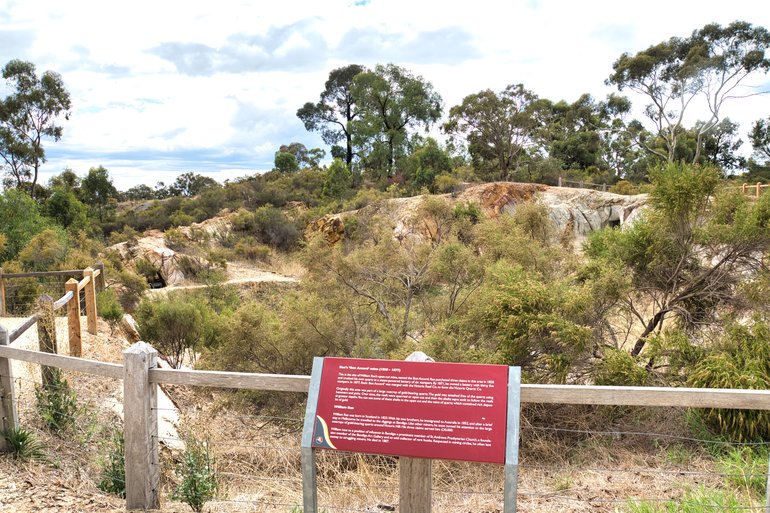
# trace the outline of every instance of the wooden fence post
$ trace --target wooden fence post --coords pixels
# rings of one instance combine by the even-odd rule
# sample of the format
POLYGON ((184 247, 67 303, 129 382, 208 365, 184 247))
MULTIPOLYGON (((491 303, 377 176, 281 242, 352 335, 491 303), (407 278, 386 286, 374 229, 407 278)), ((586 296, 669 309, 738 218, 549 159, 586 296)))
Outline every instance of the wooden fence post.
MULTIPOLYGON (((432 504, 432 460, 419 458, 399 457, 398 467, 399 471, 399 513, 430 513, 432 504)), ((433 358, 420 351, 415 351, 407 357, 405 361, 434 362, 433 358)))
POLYGON ((90 334, 97 334, 97 318, 96 295, 96 287, 94 273, 94 269, 88 266, 83 272, 83 276, 90 278, 84 289, 87 320, 87 329, 90 334))
POLYGON ((560 175, 558 178, 558 187, 562 187, 562 178, 560 175))
POLYGON ((98 273, 96 280, 96 292, 102 292, 105 288, 104 267, 105 267, 103 262, 96 262, 94 268, 98 273))
POLYGON ((761 182, 757 182, 756 185, 756 192, 755 194, 756 198, 759 198, 761 191, 761 182))
MULTIPOLYGON (((0 358, 0 451, 7 452, 9 449, 6 439, 2 434, 12 431, 18 427, 18 415, 15 400, 15 395, 11 361, 6 358, 0 358)), ((9 332, 5 327, 0 325, 0 345, 9 346, 9 332)))
POLYGON ((159 481, 157 391, 158 386, 149 382, 149 370, 157 367, 157 351, 148 344, 140 341, 134 344, 124 352, 124 422, 126 509, 155 509, 159 507, 158 485, 159 481))
POLYGON ((3 270, 4 269, 0 268, 0 316, 7 316, 6 300, 5 281, 3 274, 3 270))
POLYGON ((65 292, 73 292, 73 298, 67 304, 68 327, 69 347, 70 356, 78 357, 82 357, 82 346, 80 318, 81 314, 78 285, 78 281, 71 277, 65 284, 65 292))
MULTIPOLYGON (((40 316, 37 322, 39 349, 42 352, 57 354, 58 350, 56 335, 56 327, 53 306, 53 300, 49 295, 44 295, 39 298, 38 303, 40 316)), ((42 386, 48 386, 53 379, 52 368, 48 366, 41 365, 42 386)))
POLYGON ((432 487, 432 460, 415 458, 400 457, 398 465, 399 469, 399 513, 430 513, 431 509, 432 487))

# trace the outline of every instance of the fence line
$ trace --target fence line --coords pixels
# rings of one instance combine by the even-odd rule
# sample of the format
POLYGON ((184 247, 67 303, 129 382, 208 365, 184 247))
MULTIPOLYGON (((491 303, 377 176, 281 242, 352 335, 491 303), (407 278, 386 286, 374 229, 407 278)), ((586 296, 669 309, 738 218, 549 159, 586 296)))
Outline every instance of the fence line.
MULTIPOLYGON (((3 385, 3 402, 15 409, 15 394, 9 394, 5 385, 11 378, 9 360, 18 360, 111 378, 124 379, 124 430, 126 442, 126 468, 127 506, 148 508, 157 503, 159 465, 157 451, 159 437, 157 431, 157 385, 169 384, 225 388, 239 388, 307 393, 310 376, 238 373, 215 371, 187 371, 158 369, 156 351, 145 343, 138 343, 125 352, 123 365, 35 351, 0 345, 0 381, 3 385)), ((644 387, 618 387, 523 384, 522 389, 522 401, 532 403, 589 404, 635 406, 668 406, 770 410, 770 391, 758 390, 692 389, 675 389, 644 387)))
POLYGON ((84 277, 78 282, 82 284, 78 290, 82 290, 85 285, 84 281, 86 277, 90 276, 90 278, 95 280, 95 287, 96 291, 100 291, 105 288, 104 273, 104 264, 98 261, 92 268, 68 270, 36 272, 5 273, 0 266, 0 316, 6 316, 8 312, 6 297, 6 281, 15 279, 34 278, 61 277, 59 278, 69 277, 72 279, 77 276, 84 277))
POLYGON ((608 184, 604 183, 600 184, 582 181, 577 181, 567 180, 560 176, 558 178, 558 187, 586 188, 587 189, 601 190, 602 192, 606 192, 608 189, 608 184))
POLYGON ((764 191, 766 189, 770 187, 770 184, 763 184, 762 182, 758 182, 755 184, 749 184, 745 183, 739 186, 731 186, 726 189, 741 189, 742 194, 747 195, 751 197, 758 198, 764 191))

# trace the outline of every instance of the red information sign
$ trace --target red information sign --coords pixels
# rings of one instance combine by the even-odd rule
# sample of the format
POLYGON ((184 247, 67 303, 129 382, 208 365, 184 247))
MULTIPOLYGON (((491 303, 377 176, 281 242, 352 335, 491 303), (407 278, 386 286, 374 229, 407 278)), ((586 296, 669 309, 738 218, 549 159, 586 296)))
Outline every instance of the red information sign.
POLYGON ((427 458, 499 463, 505 463, 508 367, 501 365, 460 364, 335 358, 324 358, 312 443, 313 448, 331 448, 345 451, 427 458))

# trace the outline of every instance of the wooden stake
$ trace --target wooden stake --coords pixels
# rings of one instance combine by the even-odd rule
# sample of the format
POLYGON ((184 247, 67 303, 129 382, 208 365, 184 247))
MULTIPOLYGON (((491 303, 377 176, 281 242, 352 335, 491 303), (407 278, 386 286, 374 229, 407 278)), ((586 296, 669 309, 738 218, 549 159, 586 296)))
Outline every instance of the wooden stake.
POLYGON ((399 457, 399 509, 400 513, 430 513, 431 509, 432 487, 432 460, 415 458, 399 457))
POLYGON ((126 506, 127 510, 139 509, 144 510, 159 508, 159 498, 158 494, 159 480, 157 394, 158 386, 149 382, 149 370, 157 367, 157 351, 145 342, 137 342, 124 352, 124 421, 126 506))
MULTIPOLYGON (((56 334, 56 329, 53 305, 53 300, 50 296, 44 295, 39 298, 38 303, 40 316, 37 322, 39 349, 42 352, 55 354, 58 352, 56 334)), ((53 379, 52 368, 48 366, 41 366, 42 382, 43 386, 49 385, 53 379)))
MULTIPOLYGON (((15 400, 16 402, 11 360, 7 358, 0 358, 0 432, 0 451, 6 452, 10 449, 5 438, 2 434, 9 432, 18 428, 18 415, 15 400)), ((5 327, 0 325, 0 346, 9 346, 9 333, 5 327)))
POLYGON ((69 347, 70 356, 78 357, 82 357, 82 347, 80 319, 81 313, 79 296, 78 281, 71 277, 65 284, 65 292, 73 292, 73 298, 67 304, 68 327, 69 347))
POLYGON ((85 298, 87 321, 87 329, 90 334, 97 334, 97 316, 96 295, 95 272, 91 267, 87 267, 83 272, 84 278, 89 278, 88 282, 85 286, 84 290, 85 298))

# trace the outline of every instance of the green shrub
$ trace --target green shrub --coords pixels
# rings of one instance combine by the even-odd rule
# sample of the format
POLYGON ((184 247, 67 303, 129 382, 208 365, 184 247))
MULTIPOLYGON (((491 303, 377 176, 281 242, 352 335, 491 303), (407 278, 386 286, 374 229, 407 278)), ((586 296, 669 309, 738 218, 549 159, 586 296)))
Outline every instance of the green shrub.
POLYGON ((132 311, 139 302, 148 286, 147 280, 143 277, 127 269, 123 269, 117 273, 117 280, 121 286, 122 292, 120 296, 120 302, 125 310, 132 311))
POLYGON ((247 260, 264 262, 267 261, 270 255, 271 251, 269 247, 263 244, 257 242, 252 238, 248 238, 240 241, 236 244, 234 249, 236 254, 240 257, 247 260))
POLYGON ((274 207, 268 205, 258 208, 254 213, 255 230, 254 234, 259 241, 277 248, 284 251, 291 249, 298 243, 300 233, 292 221, 280 210, 274 207))
POLYGON ((174 473, 178 483, 172 494, 172 499, 181 501, 189 505, 194 512, 201 513, 205 504, 216 496, 218 489, 217 475, 214 458, 210 453, 208 444, 189 439, 186 443, 186 448, 182 455, 182 460, 176 467, 174 473))
POLYGON ((33 459, 42 460, 46 458, 45 451, 46 446, 41 442, 37 438, 32 432, 22 427, 18 427, 8 432, 2 433, 14 458, 22 460, 28 460, 33 459))
POLYGON ((605 350, 602 360, 596 367, 594 373, 594 381, 596 385, 607 386, 645 386, 648 384, 649 374, 636 358, 632 356, 626 351, 613 349, 605 350))
POLYGON ((624 180, 620 180, 609 188, 609 192, 616 194, 627 195, 632 195, 639 194, 639 188, 628 181, 624 180))
MULTIPOLYGON (((770 389, 770 327, 764 322, 756 320, 749 325, 734 325, 728 329, 723 338, 709 354, 699 360, 689 375, 688 386, 703 388, 756 389, 765 390, 770 389)), ((732 441, 770 440, 770 412, 762 410, 703 409, 699 411, 707 425, 732 441)))
POLYGON ((186 213, 181 210, 176 210, 169 218, 169 220, 173 226, 177 227, 180 226, 186 226, 191 224, 196 221, 193 216, 186 213))
POLYGON ((37 409, 47 427, 52 431, 58 434, 62 434, 73 427, 79 411, 76 394, 64 377, 60 369, 56 368, 50 368, 50 382, 46 385, 35 386, 35 394, 37 402, 37 409))
POLYGON ((124 498, 126 493, 125 488, 125 462, 124 439, 122 431, 114 431, 111 439, 111 443, 107 457, 103 463, 101 469, 101 477, 97 487, 106 493, 112 494, 124 498))
POLYGON ((177 368, 181 366, 186 355, 193 356, 196 351, 200 350, 204 342, 211 343, 216 340, 217 324, 216 317, 210 307, 200 300, 194 299, 181 299, 177 295, 164 300, 155 300, 144 299, 135 313, 142 339, 152 344, 162 354, 166 357, 172 367, 177 368))
POLYGON ((117 295, 114 289, 106 289, 97 293, 96 302, 98 315, 108 322, 112 332, 119 325, 122 320, 124 315, 124 311, 117 297, 117 295))
POLYGON ((187 246, 190 241, 181 229, 177 228, 170 228, 164 232, 164 238, 166 245, 170 248, 175 250, 179 250, 187 246))
POLYGON ((255 231, 256 225, 253 213, 244 208, 240 208, 230 216, 230 221, 233 231, 240 232, 250 232, 255 231))

